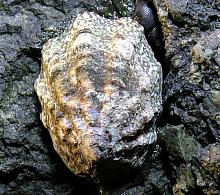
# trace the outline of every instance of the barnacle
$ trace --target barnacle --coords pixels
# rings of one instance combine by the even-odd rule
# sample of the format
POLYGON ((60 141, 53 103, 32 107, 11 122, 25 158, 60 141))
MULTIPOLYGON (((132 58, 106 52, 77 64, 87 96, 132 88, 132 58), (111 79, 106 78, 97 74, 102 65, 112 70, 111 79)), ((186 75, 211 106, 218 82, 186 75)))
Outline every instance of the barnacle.
POLYGON ((35 84, 35 88, 41 104, 42 108, 41 118, 45 127, 49 130, 53 143, 55 149, 69 168, 77 175, 87 175, 92 177, 99 181, 108 182, 128 176, 130 170, 141 166, 144 161, 147 157, 151 146, 155 143, 157 136, 155 130, 155 121, 158 115, 161 111, 162 72, 160 63, 156 60, 152 51, 145 38, 143 27, 130 18, 123 18, 115 20, 106 19, 94 13, 85 12, 77 17, 72 25, 71 30, 62 34, 61 36, 51 39, 44 45, 42 52, 42 65, 41 72, 35 84))

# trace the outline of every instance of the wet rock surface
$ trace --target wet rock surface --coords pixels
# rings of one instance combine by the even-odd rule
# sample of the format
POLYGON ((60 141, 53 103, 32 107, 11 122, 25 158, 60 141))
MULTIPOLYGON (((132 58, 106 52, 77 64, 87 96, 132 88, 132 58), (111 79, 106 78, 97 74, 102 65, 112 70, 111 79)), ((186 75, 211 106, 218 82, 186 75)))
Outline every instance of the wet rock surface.
POLYGON ((72 174, 64 165, 54 150, 48 132, 42 125, 39 118, 40 107, 33 89, 33 84, 39 73, 41 52, 42 46, 48 39, 59 34, 78 13, 84 10, 93 11, 110 18, 115 18, 131 14, 134 7, 134 1, 122 1, 118 4, 114 1, 67 1, 56 0, 48 1, 21 1, 5 0, 0 2, 0 138, 0 194, 97 194, 103 192, 102 194, 192 194, 219 193, 219 130, 219 49, 212 44, 212 37, 218 37, 217 31, 220 27, 219 19, 220 6, 219 1, 199 0, 180 1, 166 0, 153 0, 162 28, 165 47, 165 62, 161 64, 169 73, 164 79, 164 111, 161 117, 161 123, 157 130, 162 134, 151 160, 144 163, 143 169, 126 184, 122 187, 117 189, 99 189, 89 181, 82 180, 72 174), (185 146, 192 141, 195 152, 186 155, 174 143, 181 143, 185 146), (181 142, 172 141, 163 137, 163 131, 180 136, 181 142), (204 52, 202 48, 206 44, 209 49, 204 52), (173 152, 178 150, 177 155, 173 152))
POLYGON ((220 147, 219 143, 215 144, 210 144, 206 147, 199 150, 198 151, 194 158, 195 158, 193 169, 196 175, 196 183, 198 187, 199 188, 206 194, 219 194, 220 192, 219 188, 220 170, 220 147))
MULTIPOLYGON (((198 177, 204 167, 199 169, 193 169, 196 162, 195 157, 200 158, 202 152, 208 153, 212 144, 219 142, 219 133, 220 127, 218 123, 219 108, 218 103, 219 99, 218 94, 220 80, 218 60, 219 40, 219 29, 220 25, 219 21, 220 15, 219 2, 213 1, 180 1, 176 2, 171 0, 163 1, 159 1, 155 0, 154 2, 157 8, 159 20, 161 21, 165 44, 165 59, 171 62, 170 70, 164 81, 164 114, 162 127, 161 142, 164 147, 169 167, 167 175, 170 178, 173 194, 200 194, 219 191, 219 183, 212 178, 208 179, 210 174, 212 174, 211 169, 206 169, 205 177, 210 185, 199 185, 200 178, 198 177), (176 137, 171 139, 163 139, 170 134, 176 137)), ((218 172, 218 168, 214 171, 218 172)))

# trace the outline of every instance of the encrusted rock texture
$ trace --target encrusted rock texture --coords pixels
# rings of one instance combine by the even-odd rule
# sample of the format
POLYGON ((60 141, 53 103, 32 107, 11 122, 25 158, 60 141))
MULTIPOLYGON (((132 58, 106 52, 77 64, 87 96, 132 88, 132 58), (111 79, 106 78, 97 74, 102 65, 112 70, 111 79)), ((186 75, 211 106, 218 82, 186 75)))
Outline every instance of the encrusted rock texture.
POLYGON ((116 1, 83 1, 41 0, 23 1, 5 0, 0 2, 0 115, 0 194, 128 194, 220 194, 219 179, 219 134, 220 130, 219 123, 219 75, 220 71, 219 60, 219 52, 220 6, 219 1, 182 0, 178 1, 170 0, 154 0, 149 2, 155 7, 160 22, 165 48, 165 61, 161 63, 163 67, 164 77, 163 112, 161 116, 161 121, 157 127, 158 135, 158 142, 151 158, 145 161, 142 169, 126 183, 119 183, 121 187, 113 189, 97 186, 91 182, 75 176, 66 167, 54 150, 49 133, 43 126, 39 118, 40 106, 33 85, 40 72, 42 46, 47 40, 60 34, 78 14, 84 11, 93 11, 107 18, 112 19, 132 15, 135 8, 134 2, 130 0, 116 1))
POLYGON ((70 30, 57 37, 48 41, 44 46, 42 50, 42 64, 40 76, 36 81, 35 88, 42 106, 42 111, 41 118, 45 127, 49 129, 54 147, 65 163, 76 175, 89 175, 101 182, 116 182, 132 173, 132 168, 140 168, 150 151, 151 147, 157 140, 155 121, 162 109, 162 68, 160 64, 156 59, 144 35, 144 28, 134 20, 128 17, 124 17, 116 20, 106 19, 93 12, 85 12, 78 15, 74 21, 70 30))

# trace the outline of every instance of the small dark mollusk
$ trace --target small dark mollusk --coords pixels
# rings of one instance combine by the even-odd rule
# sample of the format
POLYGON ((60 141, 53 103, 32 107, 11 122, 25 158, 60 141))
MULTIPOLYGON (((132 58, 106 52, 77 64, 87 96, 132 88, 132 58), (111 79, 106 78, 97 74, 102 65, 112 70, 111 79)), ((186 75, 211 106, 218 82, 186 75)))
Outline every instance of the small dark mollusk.
POLYGON ((140 23, 144 26, 145 30, 145 31, 147 34, 154 29, 155 26, 156 28, 156 19, 154 14, 152 8, 149 7, 148 2, 150 1, 138 0, 136 2, 136 13, 138 17, 140 23))
POLYGON ((163 49, 162 33, 160 31, 160 27, 159 22, 157 18, 156 12, 151 5, 151 1, 147 0, 146 1, 142 0, 137 0, 136 3, 135 16, 140 24, 144 27, 145 31, 145 35, 155 54, 159 61, 161 61, 161 52, 163 49))

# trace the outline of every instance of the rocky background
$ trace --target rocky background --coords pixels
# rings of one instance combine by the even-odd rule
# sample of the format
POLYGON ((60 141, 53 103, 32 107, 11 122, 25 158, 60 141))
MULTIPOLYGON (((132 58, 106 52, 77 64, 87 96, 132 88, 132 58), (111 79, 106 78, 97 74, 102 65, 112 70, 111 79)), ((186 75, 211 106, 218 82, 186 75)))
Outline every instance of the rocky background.
POLYGON ((130 195, 139 194, 220 194, 220 46, 220 2, 216 0, 153 0, 152 4, 157 12, 164 40, 165 57, 162 63, 164 72, 164 110, 158 125, 159 140, 152 158, 147 160, 142 170, 126 184, 121 183, 120 187, 113 189, 95 185, 90 181, 76 177, 68 170, 55 152, 48 132, 42 125, 39 118, 40 108, 33 86, 40 70, 41 52, 42 45, 51 37, 58 35, 75 18, 77 14, 85 10, 93 11, 109 18, 115 18, 125 16, 130 16, 134 15, 135 3, 131 0, 97 0, 0 0, 0 194, 26 194, 45 195, 95 194, 130 195))

